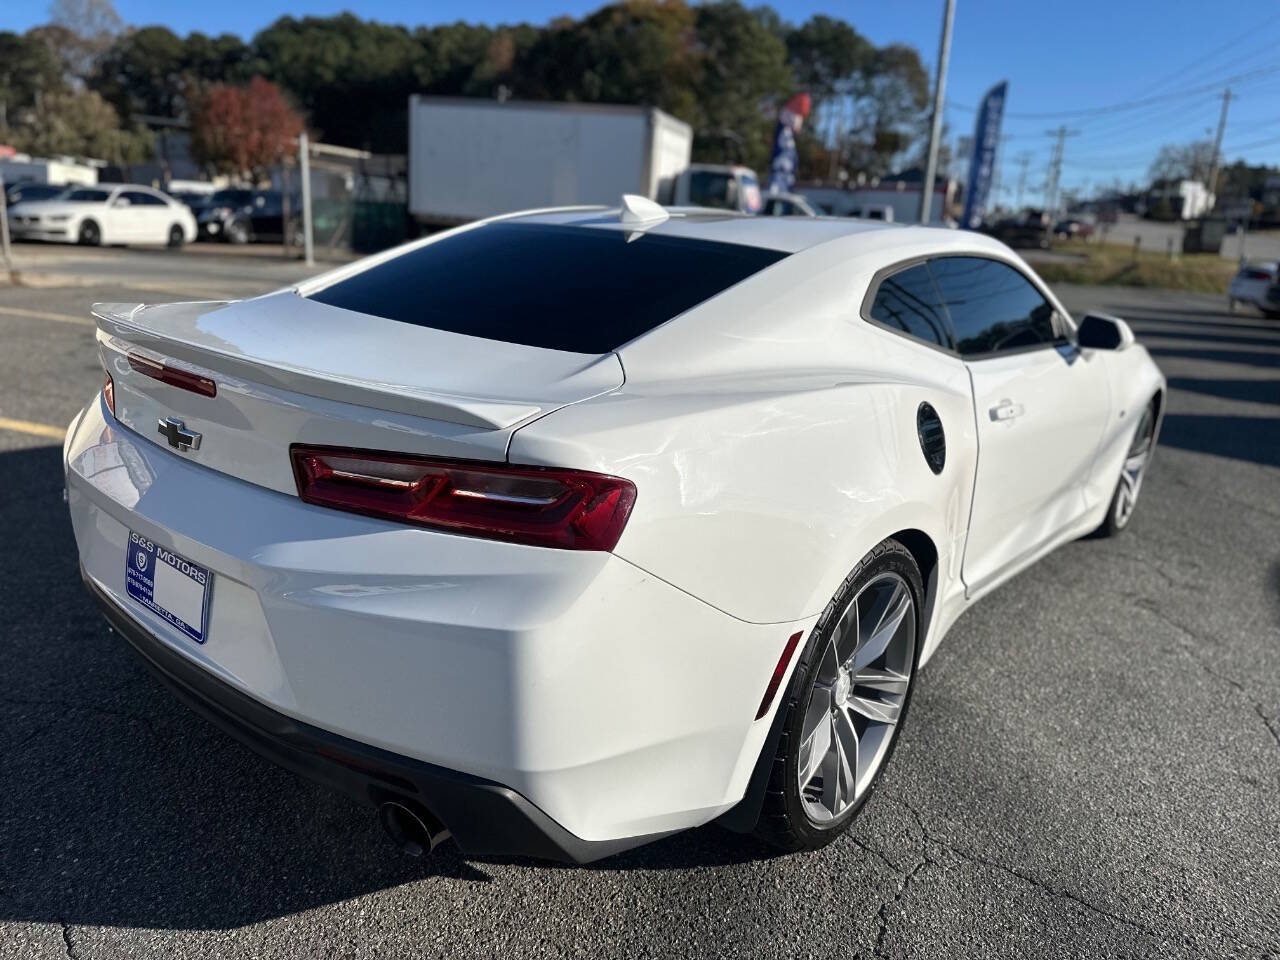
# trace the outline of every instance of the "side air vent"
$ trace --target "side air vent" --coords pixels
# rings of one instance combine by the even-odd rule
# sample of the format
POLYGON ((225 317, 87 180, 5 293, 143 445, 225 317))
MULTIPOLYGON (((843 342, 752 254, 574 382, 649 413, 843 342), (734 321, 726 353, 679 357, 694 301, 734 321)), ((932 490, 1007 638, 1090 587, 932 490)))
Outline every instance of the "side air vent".
POLYGON ((945 436, 941 420, 936 411, 928 402, 922 402, 917 411, 917 432, 923 455, 933 473, 940 474, 945 464, 946 452, 945 436))

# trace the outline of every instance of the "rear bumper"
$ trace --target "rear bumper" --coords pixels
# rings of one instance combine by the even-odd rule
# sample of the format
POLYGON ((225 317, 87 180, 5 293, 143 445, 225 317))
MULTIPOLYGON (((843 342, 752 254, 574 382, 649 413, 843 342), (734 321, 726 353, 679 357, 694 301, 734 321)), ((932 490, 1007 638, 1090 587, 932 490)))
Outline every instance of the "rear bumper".
POLYGON ((126 640, 147 667, 189 708, 257 753, 280 766, 373 807, 391 800, 425 808, 448 828, 464 854, 520 856, 586 863, 662 837, 664 833, 607 841, 586 841, 568 832, 524 796, 500 784, 360 743, 273 711, 179 655, 114 602, 82 571, 85 586, 114 630, 126 640))
POLYGON ((1271 284, 1265 281, 1246 281, 1233 281, 1229 289, 1229 297, 1234 300, 1262 307, 1268 305, 1267 297, 1271 284))
MULTIPOLYGON (((734 619, 611 554, 549 550, 447 535, 325 509, 218 472, 120 427, 98 399, 70 427, 65 447, 68 501, 82 569, 113 621, 120 618, 169 664, 168 675, 199 679, 186 687, 232 691, 235 708, 221 715, 258 718, 249 728, 287 734, 282 742, 337 743, 346 755, 380 758, 469 850, 588 859, 714 819, 741 799, 767 733, 767 722, 753 718, 787 636, 813 623, 753 624, 734 619), (198 644, 128 596, 123 573, 130 530, 213 572, 204 643, 198 644), (459 791, 439 785, 485 784, 483 800, 450 800, 459 791), (452 822, 474 808, 484 828, 452 822), (531 831, 554 839, 536 843, 523 839, 531 831)), ((325 773, 343 791, 368 801, 388 783, 352 775, 350 769, 325 773)), ((306 774, 324 755, 309 748, 281 763, 306 774)), ((278 759, 278 738, 261 751, 278 759)))

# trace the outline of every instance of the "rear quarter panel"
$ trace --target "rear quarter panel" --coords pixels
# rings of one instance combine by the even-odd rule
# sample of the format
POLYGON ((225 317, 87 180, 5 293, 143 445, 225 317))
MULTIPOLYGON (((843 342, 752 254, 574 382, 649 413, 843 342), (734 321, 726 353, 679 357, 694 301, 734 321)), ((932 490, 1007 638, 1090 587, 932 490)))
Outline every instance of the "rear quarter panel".
POLYGON ((973 410, 967 373, 958 359, 868 324, 857 313, 870 276, 886 262, 880 255, 862 265, 839 257, 817 267, 790 257, 758 276, 769 282, 740 284, 677 321, 672 344, 656 345, 653 333, 620 351, 628 383, 611 394, 565 408, 516 432, 509 455, 516 462, 571 464, 627 477, 637 485, 637 502, 616 554, 734 616, 755 623, 790 621, 821 612, 851 568, 879 541, 902 529, 918 529, 930 537, 939 556, 935 599, 956 595, 976 462, 973 410), (947 435, 947 463, 939 476, 924 461, 916 431, 916 408, 926 400, 938 410, 947 435))

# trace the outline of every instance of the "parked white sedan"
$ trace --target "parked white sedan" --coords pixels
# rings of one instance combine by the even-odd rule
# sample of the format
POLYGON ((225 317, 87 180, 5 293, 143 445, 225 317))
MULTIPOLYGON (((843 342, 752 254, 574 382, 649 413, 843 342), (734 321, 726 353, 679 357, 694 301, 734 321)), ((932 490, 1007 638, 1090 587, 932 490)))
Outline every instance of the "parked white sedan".
POLYGON ((1243 263, 1229 286, 1228 307, 1230 311, 1235 312, 1237 304, 1241 303, 1258 308, 1268 317, 1277 316, 1277 305, 1268 295, 1280 280, 1280 262, 1243 263))
POLYGON ((106 387, 71 424, 64 448, 69 503, 85 583, 117 631, 196 710, 274 760, 372 804, 403 849, 420 853, 451 833, 464 851, 589 860, 715 819, 791 850, 818 847, 841 833, 871 793, 905 719, 917 673, 968 605, 1065 541, 1094 532, 1113 535, 1129 523, 1158 431, 1166 382, 1123 320, 1096 314, 1074 320, 1030 268, 1002 243, 972 232, 827 219, 745 217, 626 198, 623 209, 578 208, 503 217, 439 234, 267 296, 243 302, 94 306, 106 387))
POLYGON ((197 231, 196 219, 185 205, 162 193, 145 186, 128 184, 73 187, 51 199, 19 202, 9 210, 10 231, 14 238, 78 243, 94 246, 104 244, 162 244, 175 248, 196 239, 197 231))

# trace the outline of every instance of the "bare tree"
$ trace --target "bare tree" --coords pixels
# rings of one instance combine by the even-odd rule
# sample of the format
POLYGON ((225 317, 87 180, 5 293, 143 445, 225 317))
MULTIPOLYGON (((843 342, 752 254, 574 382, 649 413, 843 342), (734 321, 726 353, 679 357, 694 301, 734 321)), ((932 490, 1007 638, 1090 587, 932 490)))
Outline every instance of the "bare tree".
POLYGON ((124 23, 110 0, 53 0, 50 7, 50 25, 59 29, 48 32, 47 39, 56 46, 56 51, 69 75, 68 80, 82 80, 89 76, 97 60, 124 28, 124 23))
POLYGON ((1162 181, 1187 180, 1207 181, 1213 158, 1213 142, 1206 140, 1182 144, 1167 144, 1161 147, 1148 172, 1152 184, 1162 181))

